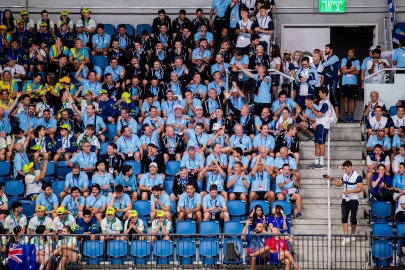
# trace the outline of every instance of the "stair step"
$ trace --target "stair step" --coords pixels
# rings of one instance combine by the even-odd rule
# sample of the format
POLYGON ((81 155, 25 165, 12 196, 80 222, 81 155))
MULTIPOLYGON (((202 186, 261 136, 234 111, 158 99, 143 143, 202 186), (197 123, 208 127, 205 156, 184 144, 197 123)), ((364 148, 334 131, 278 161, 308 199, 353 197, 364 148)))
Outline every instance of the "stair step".
MULTIPOLYGON (((342 141, 336 140, 330 142, 331 146, 360 146, 365 147, 366 143, 366 141, 348 141, 344 140, 342 141)), ((300 141, 300 144, 299 142, 300 147, 314 147, 314 142, 312 141, 300 141)), ((326 146, 328 146, 328 144, 330 143, 326 142, 326 146)))
MULTIPOLYGON (((326 199, 328 195, 326 191, 326 185, 325 188, 309 188, 311 187, 306 188, 302 188, 300 189, 300 193, 303 198, 303 199, 308 198, 324 198, 326 199)), ((342 196, 342 189, 331 189, 331 195, 329 195, 333 198, 341 198, 342 196)), ((360 199, 366 198, 366 196, 364 192, 358 194, 360 199)))
MULTIPOLYGON (((323 169, 303 169, 299 170, 299 171, 301 178, 301 179, 306 178, 310 178, 310 179, 314 178, 323 179, 323 175, 327 173, 327 169, 326 167, 323 169)), ((329 173, 330 175, 338 177, 343 175, 344 174, 343 170, 335 168, 332 168, 329 173)), ((352 168, 356 171, 356 167, 352 168)), ((358 171, 359 175, 360 173, 360 171, 358 171)))
MULTIPOLYGON (((315 206, 312 208, 307 207, 304 203, 302 213, 303 217, 318 218, 324 218, 328 216, 328 209, 326 208, 320 208, 320 206, 315 206)), ((337 205, 333 205, 332 207, 331 205, 331 216, 341 217, 341 207, 337 205)), ((365 212, 366 208, 363 206, 359 206, 358 210, 357 217, 363 219, 365 218, 365 212)))
MULTIPOLYGON (((313 185, 321 185, 326 188, 327 186, 327 181, 329 180, 325 180, 323 177, 322 179, 316 178, 301 178, 300 181, 301 186, 306 185, 304 186, 313 185)), ((366 184, 367 182, 366 178, 363 178, 363 184, 366 184)), ((335 188, 339 188, 334 185, 330 186, 332 187, 335 188)), ((340 188, 343 190, 343 189, 341 186, 340 188)))
MULTIPOLYGON (((325 226, 324 229, 327 229, 326 225, 328 224, 328 221, 326 217, 320 218, 304 217, 303 219, 299 219, 295 218, 291 219, 291 222, 295 229, 295 226, 308 226, 308 228, 311 228, 312 226, 319 225, 325 226)), ((364 218, 363 219, 359 218, 357 219, 358 223, 358 226, 370 226, 369 224, 369 220, 364 218)), ((341 220, 340 216, 338 217, 333 217, 331 218, 332 226, 335 225, 341 226, 341 220)))
MULTIPOLYGON (((336 159, 343 159, 347 158, 354 159, 363 159, 363 151, 360 149, 356 149, 354 150, 348 146, 346 150, 341 150, 338 146, 336 149, 332 150, 331 157, 331 158, 336 159), (350 156, 348 156, 348 152, 350 152, 350 156)), ((315 157, 314 149, 300 149, 300 159, 314 159, 315 157)), ((327 152, 325 156, 327 157, 327 152)))

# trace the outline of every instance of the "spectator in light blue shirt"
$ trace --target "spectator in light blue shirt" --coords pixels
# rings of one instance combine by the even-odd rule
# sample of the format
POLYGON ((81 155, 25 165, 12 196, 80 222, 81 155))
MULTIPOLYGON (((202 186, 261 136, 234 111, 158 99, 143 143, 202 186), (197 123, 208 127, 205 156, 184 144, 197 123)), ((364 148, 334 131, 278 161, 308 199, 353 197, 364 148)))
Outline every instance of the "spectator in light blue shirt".
POLYGON ((204 165, 204 160, 201 154, 197 153, 196 154, 196 150, 194 146, 190 146, 189 148, 188 146, 188 153, 185 153, 182 158, 180 167, 184 167, 187 169, 188 173, 191 173, 197 175, 202 169, 204 165))
POLYGON ((385 135, 385 129, 383 128, 381 128, 377 130, 377 134, 375 135, 371 135, 368 140, 366 146, 368 152, 374 151, 373 150, 374 146, 378 144, 382 145, 385 152, 387 152, 391 150, 391 141, 389 137, 385 135))
POLYGON ((122 135, 118 138, 116 142, 117 146, 117 152, 119 152, 123 154, 125 158, 125 160, 133 160, 140 161, 141 155, 139 149, 142 147, 141 142, 139 138, 136 134, 132 134, 130 127, 126 126, 124 126, 121 131, 122 135))
POLYGON ((258 152, 260 147, 263 146, 265 146, 269 154, 273 153, 273 152, 275 145, 275 141, 273 136, 269 135, 269 127, 266 125, 262 125, 261 127, 260 134, 255 136, 253 140, 253 150, 254 152, 258 152))
POLYGON ((193 183, 189 182, 186 185, 186 192, 180 195, 178 206, 180 212, 179 213, 179 220, 191 219, 196 220, 198 225, 199 225, 202 219, 201 211, 202 209, 202 198, 200 194, 196 193, 195 192, 195 188, 193 183))
POLYGON ((91 188, 91 195, 86 198, 85 207, 85 209, 89 209, 96 218, 100 225, 105 211, 107 207, 107 201, 106 197, 100 194, 100 185, 96 184, 93 184, 91 188))
POLYGON ((197 45, 200 40, 201 43, 201 39, 206 39, 206 42, 207 40, 209 46, 212 47, 214 42, 214 37, 212 33, 206 30, 209 30, 205 24, 201 24, 200 29, 194 36, 194 41, 195 41, 197 45))
POLYGON ((133 169, 131 165, 123 165, 122 168, 121 173, 115 178, 114 185, 116 186, 121 184, 124 188, 124 192, 125 192, 130 195, 131 195, 133 201, 137 200, 138 195, 137 190, 137 181, 136 177, 133 173, 133 169))
POLYGON ((233 151, 232 155, 230 157, 228 167, 228 176, 230 176, 234 174, 236 170, 235 169, 235 165, 237 162, 241 162, 243 167, 244 171, 247 171, 249 163, 249 159, 245 156, 243 154, 242 148, 236 147, 232 149, 233 151))
POLYGON ((147 117, 143 120, 143 124, 148 124, 151 128, 154 131, 159 134, 164 130, 164 127, 165 123, 163 118, 159 116, 157 107, 153 106, 152 105, 149 109, 149 116, 147 117))
POLYGON ((152 186, 159 185, 163 187, 164 178, 159 174, 157 173, 158 167, 156 163, 152 161, 149 166, 149 172, 144 174, 139 175, 138 178, 140 179, 139 184, 139 189, 141 193, 142 200, 148 200, 152 190, 152 186))
POLYGON ((193 117, 195 116, 195 111, 197 106, 201 106, 202 104, 201 100, 197 98, 193 97, 191 90, 187 89, 184 94, 185 95, 185 99, 181 100, 181 103, 180 103, 184 114, 185 112, 188 116, 193 117))
POLYGON ((272 105, 271 109, 274 115, 281 117, 282 111, 285 107, 287 107, 291 113, 290 116, 292 116, 292 112, 293 112, 295 108, 295 116, 296 118, 301 110, 301 109, 297 103, 290 98, 287 97, 287 93, 285 90, 281 90, 279 94, 279 98, 272 103, 272 105))
POLYGON ((36 203, 35 208, 36 208, 41 205, 45 207, 45 213, 53 219, 57 216, 56 214, 56 210, 59 205, 59 201, 57 197, 53 192, 53 190, 50 184, 45 182, 42 185, 41 190, 42 188, 42 193, 40 193, 36 199, 36 203))
POLYGON ((83 215, 83 211, 85 204, 85 197, 80 194, 80 192, 79 187, 75 186, 71 188, 70 193, 70 194, 65 197, 61 203, 61 206, 65 208, 66 212, 70 214, 77 219, 82 217, 83 215))
POLYGON ((213 152, 209 155, 207 157, 206 161, 206 165, 208 165, 212 163, 212 161, 216 160, 222 169, 225 171, 228 169, 228 159, 226 154, 222 153, 222 148, 220 144, 218 143, 214 143, 212 146, 212 150, 213 152))
POLYGON ((78 163, 80 166, 81 170, 87 173, 88 175, 92 173, 95 169, 95 165, 97 161, 97 157, 95 153, 94 152, 90 152, 90 142, 87 141, 83 142, 82 147, 83 150, 78 153, 69 160, 68 165, 72 168, 74 163, 78 163))
POLYGON ((202 59, 206 64, 209 64, 211 60, 212 56, 212 54, 210 50, 208 48, 208 44, 207 39, 203 38, 200 38, 199 47, 195 48, 192 52, 192 62, 195 63, 198 59, 202 59))
POLYGON ((98 55, 102 55, 106 57, 107 58, 109 46, 110 48, 111 36, 108 34, 104 33, 104 25, 102 24, 98 24, 96 29, 97 33, 98 34, 93 35, 92 40, 92 50, 91 52, 92 56, 98 55))
MULTIPOLYGON (((201 99, 205 99, 208 93, 208 87, 203 84, 201 84, 201 75, 198 73, 197 73, 193 75, 194 84, 189 85, 188 89, 192 91, 193 95, 200 98, 201 99)), ((162 106, 163 108, 163 105, 162 106)))
POLYGON ((107 202, 107 207, 113 207, 115 210, 115 214, 119 219, 123 221, 128 219, 128 216, 129 212, 132 208, 131 200, 129 195, 125 193, 124 192, 124 187, 119 184, 114 187, 115 192, 114 192, 108 196, 106 200, 107 202))
POLYGON ((197 152, 203 156, 205 156, 205 151, 207 148, 207 144, 209 139, 209 135, 204 132, 204 125, 201 123, 197 123, 194 129, 189 129, 185 130, 185 134, 188 141, 187 147, 194 146, 197 152))
POLYGON ((405 68, 405 39, 403 38, 402 37, 399 41, 400 45, 394 52, 393 59, 393 65, 397 67, 398 68, 405 68))
POLYGON ((228 195, 228 194, 225 190, 225 181, 226 175, 224 171, 221 167, 217 160, 212 160, 211 163, 204 167, 200 173, 198 177, 199 181, 205 178, 206 182, 206 192, 203 191, 200 193, 203 198, 207 194, 210 189, 211 185, 216 185, 218 191, 222 193, 221 194, 227 201, 228 195))
POLYGON ((116 83, 119 79, 123 79, 125 74, 125 68, 122 66, 118 65, 118 61, 116 58, 112 58, 111 60, 110 58, 110 65, 105 68, 105 74, 110 73, 113 77, 113 79, 116 83))
POLYGON ((97 172, 93 174, 92 179, 92 184, 96 184, 100 185, 100 193, 105 196, 110 195, 112 195, 111 194, 113 190, 112 188, 114 183, 114 180, 113 175, 106 171, 106 166, 104 161, 100 160, 98 160, 95 165, 97 170, 97 172))
POLYGON ((247 197, 249 186, 250 188, 250 177, 247 175, 245 175, 245 171, 244 166, 240 161, 236 161, 234 166, 235 168, 235 174, 228 176, 227 185, 228 190, 229 194, 229 200, 241 200, 245 202, 247 202, 248 197, 247 197))
POLYGON ((225 222, 229 221, 230 219, 228 211, 226 204, 226 200, 223 196, 216 194, 218 193, 218 189, 217 185, 213 184, 209 187, 209 194, 203 197, 203 204, 202 202, 204 214, 203 220, 205 221, 212 220, 217 220, 221 219, 225 222))
POLYGON ((165 215, 168 220, 172 221, 172 215, 170 212, 171 201, 169 195, 165 193, 162 187, 158 185, 156 185, 152 187, 152 192, 150 200, 151 208, 151 220, 153 221, 155 220, 157 211, 162 210, 165 212, 165 215))
POLYGON ((62 201, 66 195, 71 194, 71 191, 73 187, 78 187, 83 196, 86 197, 89 195, 88 190, 89 181, 88 177, 86 173, 82 171, 80 171, 80 166, 78 163, 74 163, 72 168, 72 172, 71 172, 66 175, 64 187, 64 190, 60 195, 62 201))

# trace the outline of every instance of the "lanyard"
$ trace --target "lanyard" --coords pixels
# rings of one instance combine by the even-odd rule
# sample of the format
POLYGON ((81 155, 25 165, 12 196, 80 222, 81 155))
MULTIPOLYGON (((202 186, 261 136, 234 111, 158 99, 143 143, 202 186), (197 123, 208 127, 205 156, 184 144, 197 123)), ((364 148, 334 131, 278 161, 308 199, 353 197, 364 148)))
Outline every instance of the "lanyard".
POLYGON ((262 145, 266 146, 267 141, 268 137, 267 135, 264 141, 264 144, 263 141, 263 137, 262 136, 260 137, 261 141, 261 146, 264 146, 262 145))
MULTIPOLYGON (((103 34, 102 38, 102 42, 101 42, 100 46, 103 46, 104 42, 105 35, 103 34)), ((100 43, 101 37, 100 39, 100 35, 98 35, 98 43, 100 43)))
POLYGON ((353 172, 346 178, 345 183, 345 190, 347 190, 348 182, 353 174, 355 172, 353 172))
POLYGON ((260 20, 260 24, 259 22, 261 28, 263 29, 268 28, 268 21, 269 17, 267 15, 265 19, 261 18, 260 20), (264 19, 264 24, 263 22, 264 19))
POLYGON ((16 222, 15 218, 13 214, 10 214, 10 218, 11 216, 16 226, 18 225, 21 217, 22 216, 18 215, 17 220, 16 222))
POLYGON ((285 133, 285 137, 284 135, 287 144, 287 148, 290 149, 293 139, 292 137, 290 138, 288 138, 288 137, 285 133))
POLYGON ((214 184, 218 181, 219 175, 219 173, 214 174, 213 172, 211 175, 211 179, 210 183, 213 184, 214 184), (214 176, 215 174, 215 178, 214 180, 214 176))
POLYGON ((243 139, 243 135, 242 138, 239 138, 239 137, 235 135, 235 137, 233 142, 234 148, 236 145, 236 141, 239 140, 239 144, 243 144, 242 139, 243 139))
POLYGON ((79 177, 77 180, 73 175, 72 173, 72 180, 71 178, 72 187, 77 186, 79 186, 79 177), (77 184, 74 183, 77 181, 77 184))
POLYGON ((123 135, 123 139, 126 146, 129 151, 131 147, 132 149, 132 143, 131 141, 132 135, 129 141, 129 148, 128 146, 125 138, 123 135))
POLYGON ((187 202, 187 208, 190 209, 194 209, 194 195, 192 199, 191 198, 190 200, 188 196, 186 196, 187 202))
POLYGON ((194 169, 196 167, 195 163, 195 159, 191 160, 190 158, 188 162, 190 167, 194 169), (193 165, 191 165, 191 161, 193 161, 193 165))
POLYGON ((83 152, 82 150, 82 156, 84 164, 85 169, 87 167, 87 163, 83 152))
POLYGON ((211 208, 215 206, 216 208, 217 204, 217 199, 214 200, 214 201, 210 199, 210 202, 211 208))
POLYGON ((96 199, 91 206, 92 209, 94 206, 98 201, 100 197, 96 199))
POLYGON ((260 174, 258 171, 256 174, 256 176, 260 182, 264 182, 264 173, 260 174))

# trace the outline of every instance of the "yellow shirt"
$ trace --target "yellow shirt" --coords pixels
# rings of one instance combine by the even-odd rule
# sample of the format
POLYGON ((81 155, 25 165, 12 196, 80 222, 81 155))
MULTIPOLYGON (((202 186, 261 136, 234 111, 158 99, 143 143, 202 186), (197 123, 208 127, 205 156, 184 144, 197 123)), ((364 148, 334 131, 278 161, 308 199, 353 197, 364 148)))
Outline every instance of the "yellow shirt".
POLYGON ((3 101, 5 100, 1 100, 0 105, 0 107, 4 108, 5 110, 9 108, 9 107, 14 101, 13 99, 9 99, 9 103, 7 104, 3 101))

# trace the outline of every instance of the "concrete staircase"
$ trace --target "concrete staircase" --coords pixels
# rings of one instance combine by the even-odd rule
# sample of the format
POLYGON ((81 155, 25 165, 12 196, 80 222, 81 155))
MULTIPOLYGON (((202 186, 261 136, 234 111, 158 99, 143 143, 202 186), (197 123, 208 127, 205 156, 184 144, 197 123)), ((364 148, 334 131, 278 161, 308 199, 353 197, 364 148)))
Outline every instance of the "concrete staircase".
MULTIPOLYGON (((298 235, 327 235, 328 229, 327 210, 327 182, 323 179, 323 175, 327 173, 327 169, 306 169, 306 166, 314 162, 314 142, 303 139, 300 143, 300 158, 299 171, 301 175, 301 185, 300 192, 303 202, 303 219, 292 218, 292 233, 297 236, 297 241, 305 243, 297 243, 296 250, 298 262, 306 269, 322 269, 322 266, 317 266, 319 258, 324 258, 323 262, 327 263, 327 237, 313 241, 308 241, 307 237, 301 237, 298 235), (310 256, 306 254, 308 249, 312 251, 310 256)), ((346 160, 351 160, 353 164, 353 169, 365 178, 367 169, 365 161, 365 143, 362 139, 361 125, 357 124, 345 124, 337 123, 331 130, 331 167, 330 174, 333 176, 340 176, 344 173, 340 165, 346 160)), ((341 247, 340 245, 341 237, 335 237, 332 242, 332 256, 336 263, 339 264, 336 256, 343 258, 351 258, 351 266, 347 265, 341 265, 343 269, 364 269, 367 263, 369 250, 366 246, 365 238, 359 239, 359 242, 354 242, 347 246, 341 247), (358 256, 354 262, 352 257, 353 252, 358 256)), ((341 200, 343 187, 331 186, 331 198, 332 234, 339 235, 343 234, 341 223, 341 200)), ((371 227, 368 223, 368 212, 370 208, 368 201, 368 193, 365 179, 364 180, 364 192, 360 194, 360 203, 357 216, 358 220, 357 235, 369 235, 371 227)), ((338 265, 334 265, 334 269, 340 269, 338 265)))

